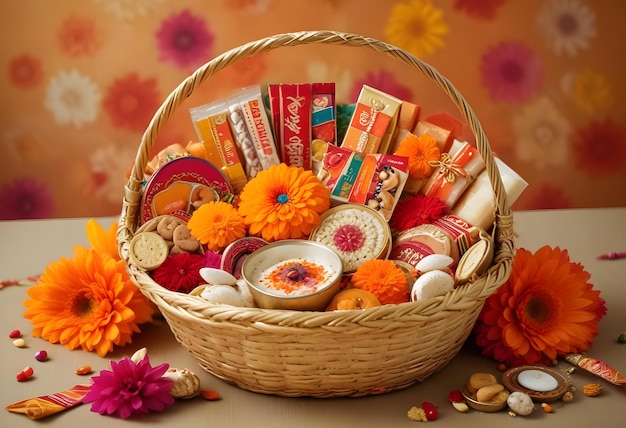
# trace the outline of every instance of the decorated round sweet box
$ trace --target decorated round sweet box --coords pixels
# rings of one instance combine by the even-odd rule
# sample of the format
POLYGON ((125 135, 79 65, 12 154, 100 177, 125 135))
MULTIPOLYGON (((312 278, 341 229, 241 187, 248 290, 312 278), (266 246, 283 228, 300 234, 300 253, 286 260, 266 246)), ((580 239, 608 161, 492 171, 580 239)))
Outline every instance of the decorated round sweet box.
POLYGON ((145 133, 127 185, 118 232, 118 244, 131 279, 159 309, 180 343, 206 371, 250 391, 289 396, 361 396, 404 388, 440 370, 454 357, 468 336, 484 302, 507 278, 514 252, 511 204, 526 186, 524 180, 493 155, 477 118, 460 93, 437 71, 409 53, 382 42, 357 35, 325 31, 281 34, 240 46, 213 59, 184 80, 159 109, 145 133), (157 154, 150 153, 158 133, 175 108, 212 74, 250 55, 274 49, 315 43, 370 49, 410 65, 440 87, 459 109, 463 122, 446 113, 421 117, 420 106, 365 85, 352 105, 336 105, 334 83, 280 83, 244 88, 219 101, 189 109, 198 138, 184 147, 175 143, 157 154), (461 126, 469 126, 476 141, 472 144, 458 140, 461 126), (341 114, 349 118, 342 129, 336 119, 341 114))

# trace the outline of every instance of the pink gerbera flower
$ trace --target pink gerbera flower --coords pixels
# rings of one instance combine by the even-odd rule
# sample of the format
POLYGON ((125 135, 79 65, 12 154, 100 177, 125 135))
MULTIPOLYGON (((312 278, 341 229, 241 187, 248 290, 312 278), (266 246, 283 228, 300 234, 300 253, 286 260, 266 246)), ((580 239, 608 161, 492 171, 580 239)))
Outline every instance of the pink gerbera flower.
POLYGON ((129 358, 124 358, 117 362, 112 361, 110 364, 111 370, 102 370, 99 375, 91 378, 92 384, 90 390, 82 401, 86 403, 93 403, 90 410, 105 415, 112 415, 125 419, 137 414, 145 414, 151 412, 161 412, 167 407, 174 404, 174 397, 169 393, 174 381, 162 375, 168 370, 169 365, 165 363, 155 367, 151 366, 148 356, 146 356, 136 363, 129 358))
POLYGON ((509 102, 522 102, 527 100, 537 92, 541 84, 543 76, 543 66, 538 56, 527 46, 523 42, 509 41, 502 41, 483 55, 481 62, 481 78, 483 86, 487 88, 493 100, 509 102))
POLYGON ((211 55, 214 42, 214 36, 207 28, 206 22, 203 18, 194 15, 188 10, 184 10, 178 14, 173 15, 163 21, 156 35, 158 48, 161 54, 161 59, 165 61, 169 61, 181 68, 197 67, 208 61, 211 55))

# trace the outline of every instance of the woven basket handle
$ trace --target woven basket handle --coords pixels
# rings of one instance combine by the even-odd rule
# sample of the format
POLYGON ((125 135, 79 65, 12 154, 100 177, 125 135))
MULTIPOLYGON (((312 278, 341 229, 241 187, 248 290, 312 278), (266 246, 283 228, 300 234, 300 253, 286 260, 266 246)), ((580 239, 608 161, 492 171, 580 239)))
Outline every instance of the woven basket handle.
POLYGON ((494 193, 497 210, 497 225, 500 219, 505 219, 505 230, 509 226, 511 214, 503 184, 487 138, 474 112, 463 97, 448 79, 443 76, 434 68, 408 52, 378 40, 358 35, 331 31, 305 31, 275 35, 245 44, 221 54, 199 68, 182 82, 166 99, 155 114, 142 137, 126 189, 126 193, 120 221, 129 228, 135 229, 140 201, 145 168, 149 160, 150 153, 160 131, 178 106, 187 98, 208 78, 217 72, 251 55, 283 47, 312 44, 342 45, 369 49, 392 56, 414 67, 435 83, 449 96, 469 125, 476 139, 476 146, 484 161, 494 193))

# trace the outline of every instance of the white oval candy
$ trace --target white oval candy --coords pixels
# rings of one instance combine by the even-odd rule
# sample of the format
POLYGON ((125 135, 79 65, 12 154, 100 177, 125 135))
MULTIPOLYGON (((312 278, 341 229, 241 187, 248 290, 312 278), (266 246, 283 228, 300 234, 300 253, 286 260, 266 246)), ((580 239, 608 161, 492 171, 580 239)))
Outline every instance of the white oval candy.
POLYGON ((418 302, 442 295, 450 291, 454 288, 454 279, 448 274, 439 270, 434 270, 425 273, 418 278, 413 286, 411 293, 411 301, 418 302))
POLYGON ((253 303, 238 291, 235 287, 228 285, 209 285, 204 288, 200 294, 200 297, 212 303, 229 305, 241 307, 252 307, 253 303))
POLYGON ((442 254, 432 254, 425 257, 418 262, 415 267, 418 272, 424 273, 435 270, 441 270, 447 268, 452 264, 454 260, 450 256, 442 254))
POLYGON ((214 285, 230 285, 228 286, 236 285, 237 281, 235 277, 231 274, 221 269, 211 268, 200 268, 199 272, 200 276, 208 283, 214 285))

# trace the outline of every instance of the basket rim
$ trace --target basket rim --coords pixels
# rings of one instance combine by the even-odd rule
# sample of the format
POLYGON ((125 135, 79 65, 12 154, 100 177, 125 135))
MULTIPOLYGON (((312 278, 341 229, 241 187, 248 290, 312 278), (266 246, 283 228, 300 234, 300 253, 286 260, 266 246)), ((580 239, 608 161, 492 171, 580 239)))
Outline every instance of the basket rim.
POLYGON ((168 310, 175 308, 194 318, 220 320, 235 320, 239 323, 260 322, 284 326, 307 326, 338 325, 346 323, 371 323, 403 317, 422 317, 436 315, 441 309, 462 310, 467 304, 467 299, 483 300, 494 292, 508 277, 514 253, 513 234, 513 215, 508 204, 501 177, 486 135, 476 115, 465 99, 449 80, 433 67, 407 51, 376 39, 356 34, 325 30, 277 34, 244 44, 222 53, 200 67, 180 83, 167 97, 155 113, 142 137, 125 190, 116 239, 120 255, 132 280, 146 296, 160 307, 164 305, 168 310), (488 173, 496 204, 496 219, 494 229, 495 254, 492 266, 469 287, 461 286, 444 296, 424 302, 409 302, 396 305, 388 305, 357 311, 309 312, 254 308, 229 307, 197 301, 200 297, 173 292, 159 285, 144 271, 131 264, 129 256, 129 243, 137 227, 142 193, 143 174, 159 132, 178 106, 199 86, 214 73, 251 55, 283 47, 289 47, 314 43, 336 45, 369 49, 391 56, 412 66, 425 75, 450 97, 470 127, 476 139, 476 145, 488 173))

